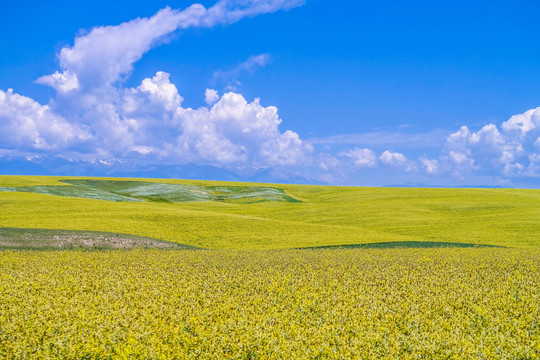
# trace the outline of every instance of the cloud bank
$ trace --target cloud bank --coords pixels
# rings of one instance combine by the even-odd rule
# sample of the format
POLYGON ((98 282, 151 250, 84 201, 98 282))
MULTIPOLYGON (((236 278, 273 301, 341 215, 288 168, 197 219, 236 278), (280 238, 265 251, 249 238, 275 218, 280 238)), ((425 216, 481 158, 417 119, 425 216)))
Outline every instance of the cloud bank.
POLYGON ((449 172, 456 176, 465 176, 471 173, 481 173, 509 178, 522 177, 531 177, 536 178, 540 177, 539 159, 540 155, 540 108, 536 108, 514 116, 500 125, 490 124, 484 126, 476 132, 470 130, 467 126, 463 126, 457 131, 448 136, 445 152, 441 159, 449 172))
POLYGON ((85 128, 71 123, 51 110, 49 106, 40 104, 30 98, 15 93, 10 89, 6 92, 0 90, 0 133, 4 135, 0 139, 0 146, 9 149, 13 149, 47 151, 56 151, 68 149, 72 146, 84 143, 89 140, 91 136, 89 131, 85 128))
MULTIPOLYGON (((281 132, 279 126, 282 121, 275 106, 263 107, 258 99, 249 102, 241 94, 228 92, 220 96, 216 90, 208 89, 205 95, 208 106, 195 109, 182 107, 183 99, 176 86, 169 81, 169 74, 161 71, 146 79, 136 88, 124 88, 121 82, 132 72, 134 64, 150 49, 164 41, 165 36, 178 30, 193 27, 211 27, 221 24, 230 24, 243 18, 290 8, 302 5, 303 1, 286 0, 222 0, 208 10, 198 3, 183 10, 165 8, 148 18, 140 18, 114 26, 95 27, 88 34, 76 37, 73 46, 64 47, 57 56, 61 70, 38 78, 35 82, 53 87, 59 95, 47 105, 41 105, 31 99, 9 91, 0 93, 0 128, 4 134, 14 134, 0 139, 0 146, 5 149, 33 150, 38 152, 55 151, 70 151, 88 157, 142 159, 172 163, 198 163, 218 165, 246 165, 257 166, 292 165, 305 160, 312 147, 303 142, 296 133, 289 130, 281 132)), ((264 54, 251 57, 234 72, 249 71, 268 62, 269 56, 264 54)))
POLYGON ((170 74, 160 71, 147 77, 136 87, 124 87, 124 82, 130 75, 136 63, 151 49, 166 42, 170 35, 180 30, 193 27, 206 28, 231 24, 244 18, 302 6, 303 0, 221 0, 208 9, 198 3, 183 9, 163 8, 151 17, 135 19, 118 25, 97 27, 75 38, 73 45, 64 47, 58 54, 59 69, 52 74, 39 77, 35 82, 55 88, 57 95, 45 106, 10 89, 0 91, 0 156, 12 154, 64 154, 72 158, 114 164, 117 159, 146 163, 206 165, 242 169, 269 169, 283 179, 300 177, 309 181, 368 185, 421 179, 436 182, 451 179, 458 181, 476 178, 496 184, 510 184, 521 179, 538 179, 540 175, 540 107, 514 116, 501 124, 488 124, 477 130, 464 126, 444 137, 438 132, 421 134, 377 133, 337 135, 305 141, 294 131, 280 129, 282 121, 275 106, 262 106, 259 98, 247 99, 236 90, 242 74, 251 74, 270 63, 270 54, 253 55, 232 69, 214 73, 214 81, 228 85, 223 93, 209 87, 202 95, 207 105, 196 109, 184 107, 181 92, 170 80, 170 74), (419 143, 430 149, 429 153, 413 154, 419 143))

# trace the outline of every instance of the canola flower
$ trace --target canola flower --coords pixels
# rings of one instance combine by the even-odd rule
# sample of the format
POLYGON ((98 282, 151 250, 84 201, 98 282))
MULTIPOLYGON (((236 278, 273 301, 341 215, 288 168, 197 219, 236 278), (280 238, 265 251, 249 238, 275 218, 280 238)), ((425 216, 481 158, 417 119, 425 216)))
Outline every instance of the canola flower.
POLYGON ((0 358, 13 359, 324 359, 534 359, 540 357, 540 251, 536 249, 385 249, 237 251, 138 250, 93 252, 73 251, 41 252, 0 251, 0 358))
POLYGON ((0 191, 0 228, 21 228, 96 231, 129 234, 210 249, 251 250, 292 248, 371 243, 412 241, 459 242, 477 245, 494 245, 523 248, 540 246, 540 191, 535 189, 460 189, 414 188, 378 188, 261 184, 164 179, 104 179, 0 175, 0 189, 12 188, 10 192, 0 191), (11 191, 24 187, 29 191, 41 189, 44 194, 11 191), (142 201, 118 201, 120 196, 142 201), (211 193, 210 198, 198 196, 211 193), (196 199, 216 201, 191 201, 196 199))

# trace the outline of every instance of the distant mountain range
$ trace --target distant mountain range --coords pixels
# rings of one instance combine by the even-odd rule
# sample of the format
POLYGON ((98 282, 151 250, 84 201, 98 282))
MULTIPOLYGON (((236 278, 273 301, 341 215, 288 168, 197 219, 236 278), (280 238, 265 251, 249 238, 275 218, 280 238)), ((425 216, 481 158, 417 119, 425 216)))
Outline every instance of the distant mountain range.
POLYGON ((46 175, 69 176, 116 177, 159 178, 189 179, 208 180, 277 183, 312 184, 321 184, 321 183, 270 168, 257 169, 253 168, 228 168, 216 166, 188 164, 182 165, 160 164, 142 164, 134 162, 114 159, 110 160, 104 160, 96 159, 88 160, 72 159, 60 156, 31 156, 26 157, 0 157, 0 175, 46 175))
POLYGON ((465 185, 453 186, 437 185, 433 185, 418 183, 407 183, 403 184, 398 184, 386 185, 382 187, 400 187, 423 188, 513 188, 512 186, 490 185, 465 185))
MULTIPOLYGON (((206 165, 186 164, 182 165, 174 164, 146 164, 116 159, 95 159, 87 160, 75 159, 56 155, 58 156, 10 156, 0 157, 0 175, 45 175, 68 176, 111 177, 182 179, 250 182, 320 185, 331 185, 324 182, 299 176, 281 169, 244 167, 240 168, 206 165)), ((451 188, 510 188, 514 186, 484 185, 443 185, 408 182, 401 184, 380 185, 384 187, 451 188)))

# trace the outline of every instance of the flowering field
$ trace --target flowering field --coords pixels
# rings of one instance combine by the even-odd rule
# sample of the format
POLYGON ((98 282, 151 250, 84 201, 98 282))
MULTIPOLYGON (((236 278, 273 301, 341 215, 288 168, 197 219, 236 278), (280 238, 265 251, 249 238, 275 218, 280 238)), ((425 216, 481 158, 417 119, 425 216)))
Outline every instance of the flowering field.
POLYGON ((84 188, 88 196, 103 196, 104 189, 115 196, 136 197, 137 201, 112 201, 22 192, 12 192, 14 187, 29 186, 44 188, 50 186, 67 188, 61 193, 81 196, 82 180, 77 186, 66 183, 78 179, 54 177, 0 176, 0 188, 11 188, 10 192, 0 191, 0 228, 26 228, 98 231, 129 234, 210 249, 275 249, 389 242, 444 242, 522 247, 540 246, 540 191, 519 189, 429 189, 407 188, 372 188, 258 184, 152 179, 128 179, 137 182, 142 186, 124 188, 127 178, 116 187, 107 182, 107 188, 84 188), (176 188, 196 190, 219 190, 217 196, 225 198, 212 201, 173 202, 193 195, 195 191, 171 193, 176 188), (224 189, 242 190, 228 195, 224 189), (159 201, 139 201, 158 197, 159 201), (252 202, 261 197, 267 201, 252 202), (242 195, 244 199, 237 199, 235 195, 242 195))
POLYGON ((360 188, 284 185, 244 184, 152 179, 119 182, 53 177, 0 177, 0 250, 0 271, 0 358, 17 359, 342 359, 534 359, 540 357, 540 191, 509 189, 424 189, 360 188), (185 250, 191 246, 214 250, 185 250), (34 187, 16 192, 18 186, 34 187))
POLYGON ((536 249, 447 249, 384 249, 241 251, 142 250, 90 252, 70 251, 48 252, 0 252, 0 358, 80 358, 91 359, 116 358, 285 359, 417 358, 533 359, 540 355, 540 252, 536 249))

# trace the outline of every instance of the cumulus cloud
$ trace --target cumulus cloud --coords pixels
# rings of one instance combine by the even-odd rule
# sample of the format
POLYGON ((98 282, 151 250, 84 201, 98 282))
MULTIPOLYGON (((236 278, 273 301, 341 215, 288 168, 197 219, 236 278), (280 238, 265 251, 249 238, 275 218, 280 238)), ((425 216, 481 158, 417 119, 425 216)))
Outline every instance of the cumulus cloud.
POLYGON ((362 149, 358 148, 354 148, 340 153, 340 157, 341 156, 349 158, 353 160, 355 166, 361 168, 367 167, 369 168, 377 166, 377 159, 376 155, 372 150, 365 148, 362 149))
POLYGON ((219 95, 217 91, 213 89, 206 89, 205 94, 205 101, 207 105, 212 105, 219 100, 219 95))
POLYGON ((264 107, 260 105, 260 99, 256 99, 250 103, 240 94, 230 92, 225 94, 210 109, 202 108, 197 110, 187 109, 178 112, 178 116, 182 119, 183 133, 178 139, 180 148, 189 153, 197 154, 201 159, 212 162, 235 163, 249 161, 250 164, 291 165, 298 163, 311 149, 309 145, 303 143, 297 134, 289 130, 282 133, 277 129, 282 121, 278 116, 276 106, 264 107))
POLYGON ((404 168, 407 172, 416 171, 417 169, 416 165, 414 161, 409 161, 402 153, 396 152, 392 152, 386 149, 379 158, 383 164, 387 165, 387 166, 399 168, 399 167, 404 168))
POLYGON ((434 159, 429 159, 421 156, 420 161, 422 165, 423 165, 426 172, 427 173, 431 175, 437 174, 437 173, 439 169, 439 164, 438 160, 434 159))
POLYGON ((86 129, 70 123, 65 119, 51 111, 49 106, 40 104, 30 98, 14 93, 11 88, 6 92, 0 90, 0 132, 2 135, 0 138, 0 147, 7 148, 15 148, 19 150, 30 150, 47 151, 56 150, 68 148, 72 145, 84 142, 90 138, 90 135, 86 129))
POLYGON ((138 89, 142 93, 147 94, 151 102, 163 106, 164 109, 168 111, 174 110, 180 106, 183 100, 183 99, 179 94, 176 86, 169 81, 170 74, 159 71, 152 79, 148 78, 144 79, 138 89))
POLYGON ((215 91, 210 90, 205 94, 210 106, 196 109, 182 107, 183 99, 175 85, 170 82, 169 73, 157 72, 154 77, 144 79, 137 88, 120 89, 112 99, 98 98, 86 99, 84 119, 96 119, 90 126, 97 152, 101 157, 148 157, 176 163, 201 163, 217 165, 240 165, 248 163, 252 166, 286 166, 296 164, 305 159, 312 150, 311 146, 303 142, 295 132, 288 130, 281 132, 278 128, 282 121, 279 117, 277 108, 273 106, 263 107, 258 98, 249 103, 241 94, 229 92, 220 97, 215 91))
POLYGON ((392 152, 388 150, 386 150, 381 154, 380 159, 384 164, 392 166, 399 166, 404 165, 407 161, 406 157, 402 154, 397 152, 392 152))
MULTIPOLYGON (((145 79, 136 88, 124 88, 121 80, 129 76, 134 64, 151 48, 164 42, 167 36, 177 30, 192 27, 212 27, 219 24, 230 24, 243 18, 303 5, 303 0, 221 0, 209 8, 196 4, 182 10, 165 8, 148 18, 139 18, 114 26, 95 27, 87 33, 76 37, 73 46, 65 46, 57 56, 61 70, 38 78, 35 82, 53 87, 59 96, 47 105, 42 105, 29 98, 16 94, 11 90, 0 92, 0 131, 9 135, 0 140, 0 147, 49 151, 65 151, 69 149, 100 158, 131 158, 183 163, 192 162, 219 165, 242 165, 248 163, 253 166, 290 166, 303 160, 312 150, 311 146, 303 142, 294 131, 278 129, 281 123, 276 106, 261 106, 259 98, 249 102, 240 94, 229 92, 221 96, 214 89, 206 89, 205 100, 208 106, 195 109, 182 107, 183 98, 174 84, 170 82, 169 74, 161 71, 145 79)), ((250 72, 269 63, 270 55, 264 54, 252 57, 235 69, 235 73, 250 72)))
POLYGON ((458 176, 463 176, 467 174, 482 174, 505 177, 527 176, 532 177, 539 177, 540 173, 536 163, 536 155, 539 149, 540 121, 540 108, 529 110, 522 114, 515 115, 500 125, 490 124, 484 126, 476 132, 470 130, 467 126, 463 126, 457 131, 449 135, 441 159, 446 170, 458 176))
POLYGON ((531 131, 540 128, 540 107, 538 108, 532 109, 522 114, 514 115, 507 121, 502 124, 502 129, 509 132, 515 130, 519 131, 520 135, 525 135, 531 131))
POLYGON ((46 85, 52 87, 57 91, 61 93, 66 93, 75 90, 79 88, 79 83, 78 78, 76 74, 72 74, 69 70, 67 70, 60 74, 57 70, 54 74, 50 75, 43 76, 37 79, 35 83, 46 85))
POLYGON ((470 152, 464 153, 457 151, 450 151, 449 153, 450 157, 453 162, 454 163, 458 165, 464 165, 469 168, 473 168, 474 166, 474 159, 470 156, 470 152))

